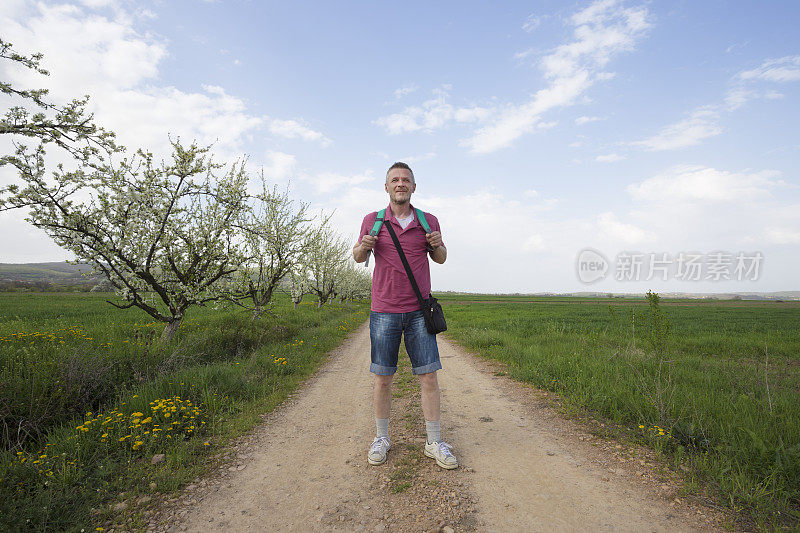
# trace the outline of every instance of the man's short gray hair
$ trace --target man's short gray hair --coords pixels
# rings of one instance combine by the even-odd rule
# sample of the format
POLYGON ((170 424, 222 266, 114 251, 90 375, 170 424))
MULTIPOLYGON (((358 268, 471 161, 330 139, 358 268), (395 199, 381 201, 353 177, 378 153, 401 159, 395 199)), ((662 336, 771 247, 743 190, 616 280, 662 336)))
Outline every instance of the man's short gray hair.
POLYGON ((387 169, 386 177, 388 180, 388 175, 391 170, 394 169, 399 168, 406 169, 410 171, 413 179, 415 180, 413 172, 409 166, 409 165, 403 162, 396 162, 390 166, 388 170, 387 169))

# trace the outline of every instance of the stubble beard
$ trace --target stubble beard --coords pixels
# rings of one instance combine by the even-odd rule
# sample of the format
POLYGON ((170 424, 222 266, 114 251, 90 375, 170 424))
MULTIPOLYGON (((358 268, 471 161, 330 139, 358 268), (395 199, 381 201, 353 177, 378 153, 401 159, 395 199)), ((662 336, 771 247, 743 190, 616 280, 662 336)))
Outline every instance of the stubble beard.
POLYGON ((410 203, 410 194, 406 193, 407 195, 406 199, 400 200, 397 198, 397 194, 391 197, 391 201, 393 204, 401 206, 410 203))

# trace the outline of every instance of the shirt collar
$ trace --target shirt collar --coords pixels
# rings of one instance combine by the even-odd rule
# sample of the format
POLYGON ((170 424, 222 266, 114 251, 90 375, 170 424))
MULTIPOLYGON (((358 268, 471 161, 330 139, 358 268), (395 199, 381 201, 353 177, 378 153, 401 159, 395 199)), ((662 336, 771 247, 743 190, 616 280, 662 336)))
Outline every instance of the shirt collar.
MULTIPOLYGON (((396 218, 393 214, 392 210, 391 209, 391 204, 389 204, 386 209, 385 215, 384 216, 384 220, 396 220, 396 218)), ((416 220, 415 209, 413 205, 414 204, 409 204, 412 216, 414 217, 412 221, 412 223, 416 220)))

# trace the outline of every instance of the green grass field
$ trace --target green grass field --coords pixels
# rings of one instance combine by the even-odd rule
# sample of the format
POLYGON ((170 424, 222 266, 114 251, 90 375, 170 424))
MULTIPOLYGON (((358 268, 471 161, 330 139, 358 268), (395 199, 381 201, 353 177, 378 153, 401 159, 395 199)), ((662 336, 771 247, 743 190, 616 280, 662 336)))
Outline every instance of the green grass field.
MULTIPOLYGON (((328 305, 318 310, 310 301, 294 311, 286 295, 277 295, 273 312, 253 324, 249 313, 238 310, 192 309, 170 345, 160 346, 157 340, 163 328, 138 309, 119 310, 104 302, 108 294, 0 293, 0 531, 93 531, 107 520, 119 520, 122 515, 108 506, 124 490, 128 499, 154 492, 169 493, 203 472, 207 459, 232 438, 243 433, 260 421, 260 415, 276 407, 352 329, 368 318, 366 304, 328 305), (151 458, 157 454, 165 454, 164 461, 151 466, 151 458)), ((133 512, 130 527, 146 527, 133 512)))
POLYGON ((646 299, 576 299, 444 294, 441 299, 448 321, 448 336, 475 353, 507 363, 510 375, 546 390, 555 391, 573 407, 582 408, 629 427, 636 438, 661 450, 677 464, 691 465, 692 476, 714 490, 721 501, 760 528, 797 527, 800 522, 800 302, 667 300, 652 309, 646 299))

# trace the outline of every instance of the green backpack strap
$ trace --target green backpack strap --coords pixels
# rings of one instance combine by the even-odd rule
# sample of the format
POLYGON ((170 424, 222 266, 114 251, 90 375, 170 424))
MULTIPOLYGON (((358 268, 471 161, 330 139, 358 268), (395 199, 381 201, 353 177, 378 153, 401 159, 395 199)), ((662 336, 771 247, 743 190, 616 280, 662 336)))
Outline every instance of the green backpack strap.
POLYGON ((422 210, 418 208, 415 208, 416 215, 419 222, 421 226, 422 226, 426 233, 431 233, 431 228, 426 219, 424 214, 422 210))
MULTIPOLYGON (((386 208, 385 208, 377 212, 375 221, 372 228, 368 234, 372 236, 377 236, 379 232, 384 221, 386 208)), ((370 257, 372 253, 372 249, 367 253, 367 257, 365 261, 365 267, 368 267, 370 257)))
MULTIPOLYGON (((375 221, 372 228, 369 233, 372 236, 377 236, 385 219, 385 213, 386 209, 383 209, 377 212, 375 221)), ((415 208, 416 215, 419 222, 425 231, 427 233, 431 233, 431 228, 426 219, 423 211, 417 208, 415 208)))
POLYGON ((377 212, 375 221, 372 228, 369 233, 372 236, 377 236, 384 221, 385 213, 386 209, 385 208, 377 212))

